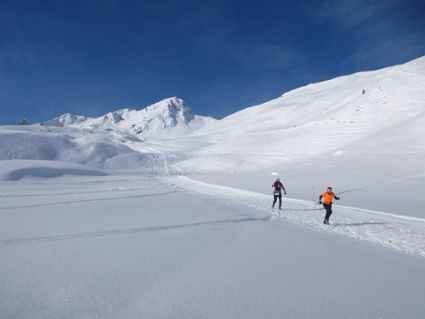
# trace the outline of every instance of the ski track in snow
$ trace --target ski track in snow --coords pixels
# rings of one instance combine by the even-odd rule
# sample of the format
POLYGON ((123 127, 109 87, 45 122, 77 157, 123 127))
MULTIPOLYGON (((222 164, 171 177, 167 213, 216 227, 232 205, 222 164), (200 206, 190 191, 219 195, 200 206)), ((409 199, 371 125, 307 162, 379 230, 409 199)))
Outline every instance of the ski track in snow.
POLYGON ((248 217, 219 220, 212 220, 196 222, 184 224, 167 225, 157 226, 143 227, 124 229, 116 229, 93 232, 80 233, 57 235, 35 237, 7 239, 0 240, 0 245, 8 246, 9 245, 19 245, 40 242, 60 241, 62 240, 79 239, 109 236, 125 235, 128 234, 150 232, 171 230, 201 226, 231 224, 237 224, 251 222, 262 222, 270 220, 272 216, 259 217, 261 218, 252 217, 248 217))
POLYGON ((131 191, 147 189, 151 187, 144 186, 146 187, 118 187, 98 190, 82 191, 76 192, 72 192, 50 193, 39 193, 17 194, 12 194, 0 195, 0 198, 13 198, 30 197, 34 197, 57 196, 66 196, 70 195, 91 194, 103 193, 116 192, 131 191))
POLYGON ((148 193, 131 195, 114 197, 110 197, 96 198, 86 199, 74 200, 60 201, 44 203, 30 204, 26 205, 8 206, 0 206, 0 210, 9 210, 27 208, 43 207, 48 206, 64 205, 73 204, 77 204, 89 202, 104 201, 118 200, 125 199, 133 199, 147 197, 163 196, 171 194, 186 191, 182 190, 175 189, 168 191, 164 192, 148 193))
POLYGON ((323 225, 324 210, 319 205, 306 201, 282 198, 282 211, 271 209, 272 196, 270 195, 197 181, 185 176, 164 177, 163 181, 173 187, 180 187, 192 192, 204 194, 214 198, 261 210, 268 214, 272 211, 272 215, 278 214, 276 218, 285 220, 315 230, 337 234, 364 241, 380 246, 391 248, 410 255, 425 257, 425 219, 368 210, 334 205, 331 220, 331 226, 323 225))

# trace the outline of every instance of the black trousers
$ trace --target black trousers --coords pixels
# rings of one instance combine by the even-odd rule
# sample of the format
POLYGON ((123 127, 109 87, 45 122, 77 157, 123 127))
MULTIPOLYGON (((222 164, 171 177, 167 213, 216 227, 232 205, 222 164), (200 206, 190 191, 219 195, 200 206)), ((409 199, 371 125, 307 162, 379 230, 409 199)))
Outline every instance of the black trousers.
POLYGON ((324 202, 323 206, 326 210, 325 220, 328 221, 329 221, 329 219, 332 213, 332 203, 330 204, 325 204, 324 202))
POLYGON ((279 209, 281 209, 282 198, 282 194, 280 193, 278 194, 274 194, 274 199, 272 207, 274 207, 274 206, 276 202, 278 198, 279 200, 279 209))

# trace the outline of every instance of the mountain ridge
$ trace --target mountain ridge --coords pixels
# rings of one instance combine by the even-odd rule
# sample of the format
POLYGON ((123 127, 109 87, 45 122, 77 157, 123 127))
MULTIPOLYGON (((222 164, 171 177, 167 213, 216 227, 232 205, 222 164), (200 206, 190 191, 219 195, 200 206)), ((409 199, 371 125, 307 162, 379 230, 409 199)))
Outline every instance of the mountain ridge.
POLYGON ((145 165, 161 165, 165 172, 184 173, 231 171, 251 171, 321 158, 333 158, 338 155, 340 159, 351 160, 343 154, 372 159, 378 147, 383 158, 391 158, 392 168, 403 167, 409 170, 407 163, 411 162, 421 170, 425 171, 417 159, 425 155, 424 137, 425 133, 425 57, 404 64, 373 71, 361 72, 306 86, 288 92, 273 100, 241 110, 220 120, 195 115, 181 99, 175 97, 166 99, 140 110, 122 109, 94 118, 66 114, 46 122, 43 131, 39 132, 35 126, 31 129, 4 129, 0 143, 1 159, 56 159, 92 165, 120 168, 118 157, 127 158, 123 167, 128 167, 130 159, 138 158, 131 166, 136 167, 149 157, 145 165), (60 134, 63 142, 56 144, 55 139, 60 134), (397 141, 396 154, 391 140, 397 141), (37 147, 27 142, 31 138, 37 147), (78 154, 87 154, 84 158, 78 154))
POLYGON ((46 126, 69 127, 86 129, 123 130, 145 137, 163 136, 172 131, 174 135, 186 134, 201 127, 205 124, 216 121, 211 117, 195 115, 182 99, 175 97, 170 97, 141 109, 137 109, 125 108, 109 112, 98 117, 88 117, 66 113, 45 122, 39 123, 39 125, 46 126))

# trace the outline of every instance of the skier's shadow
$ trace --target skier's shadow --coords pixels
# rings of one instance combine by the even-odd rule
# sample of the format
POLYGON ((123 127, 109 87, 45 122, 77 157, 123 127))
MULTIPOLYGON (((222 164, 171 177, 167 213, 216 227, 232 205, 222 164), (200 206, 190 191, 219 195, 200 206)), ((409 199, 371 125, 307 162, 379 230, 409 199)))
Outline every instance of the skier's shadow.
POLYGON ((359 226, 376 225, 385 225, 389 223, 383 222, 354 222, 352 223, 334 223, 333 226, 338 227, 346 227, 359 226))

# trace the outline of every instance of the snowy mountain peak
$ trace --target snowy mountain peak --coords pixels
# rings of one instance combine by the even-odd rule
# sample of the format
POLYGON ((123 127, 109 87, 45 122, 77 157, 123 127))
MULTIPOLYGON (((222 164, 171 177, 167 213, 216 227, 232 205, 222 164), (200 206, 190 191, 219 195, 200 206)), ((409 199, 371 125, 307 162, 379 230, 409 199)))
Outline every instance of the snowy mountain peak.
POLYGON ((159 117, 163 122, 165 127, 173 127, 179 124, 189 124, 193 120, 195 116, 191 110, 186 104, 183 100, 176 97, 172 97, 163 100, 147 107, 144 110, 145 113, 150 115, 150 117, 159 117))
POLYGON ((79 115, 75 115, 70 113, 66 113, 61 115, 60 116, 47 121, 41 123, 41 125, 48 126, 68 127, 70 126, 77 125, 82 122, 86 120, 86 117, 79 115))
POLYGON ((170 107, 185 108, 187 108, 186 103, 181 99, 177 97, 171 97, 162 100, 152 105, 167 105, 170 107))
POLYGON ((173 136, 190 133, 194 130, 202 127, 207 123, 215 121, 213 118, 195 115, 182 99, 175 97, 170 97, 148 106, 142 109, 129 109, 127 108, 111 112, 96 118, 91 118, 67 113, 48 121, 40 124, 47 126, 70 127, 88 129, 100 129, 125 131, 145 137, 164 137, 168 135, 173 136))
POLYGON ((108 113, 103 116, 103 122, 105 123, 109 123, 114 124, 118 123, 123 120, 124 120, 122 116, 122 111, 117 111, 111 112, 108 113))

